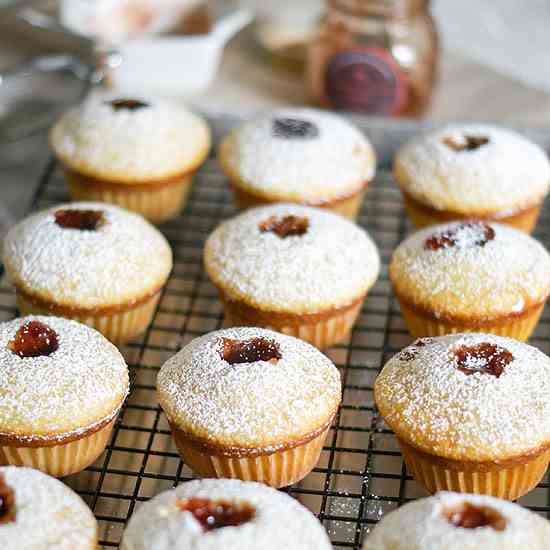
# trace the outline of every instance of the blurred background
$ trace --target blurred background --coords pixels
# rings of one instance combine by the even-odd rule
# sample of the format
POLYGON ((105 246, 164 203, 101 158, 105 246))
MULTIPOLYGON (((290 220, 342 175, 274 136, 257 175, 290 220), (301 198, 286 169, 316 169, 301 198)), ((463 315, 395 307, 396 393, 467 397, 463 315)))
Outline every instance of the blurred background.
POLYGON ((247 114, 277 105, 313 105, 391 119, 421 118, 427 120, 488 120, 510 125, 543 127, 550 123, 550 53, 547 36, 550 23, 549 0, 461 0, 231 0, 0 0, 0 175, 6 198, 12 189, 17 190, 17 202, 5 201, 0 217, 0 229, 24 208, 33 188, 21 183, 36 180, 47 159, 46 128, 65 107, 80 100, 92 82, 123 94, 156 93, 181 98, 206 114, 247 114))

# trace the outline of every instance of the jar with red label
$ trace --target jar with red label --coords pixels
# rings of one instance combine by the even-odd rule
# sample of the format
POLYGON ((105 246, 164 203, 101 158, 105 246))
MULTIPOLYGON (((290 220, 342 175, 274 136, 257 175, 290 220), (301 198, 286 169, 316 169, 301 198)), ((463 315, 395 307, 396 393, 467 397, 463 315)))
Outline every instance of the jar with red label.
POLYGON ((328 8, 313 39, 309 49, 307 75, 309 86, 315 102, 325 107, 384 116, 420 116, 428 106, 434 86, 438 54, 438 39, 434 23, 428 9, 429 0, 328 0, 328 8))

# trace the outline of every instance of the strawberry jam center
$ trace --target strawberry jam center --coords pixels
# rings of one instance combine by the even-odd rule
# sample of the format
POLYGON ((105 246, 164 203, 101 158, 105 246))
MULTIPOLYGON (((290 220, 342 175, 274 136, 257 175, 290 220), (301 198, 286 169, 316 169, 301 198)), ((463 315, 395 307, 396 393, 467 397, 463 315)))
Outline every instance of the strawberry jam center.
POLYGON ((290 236, 300 236, 305 234, 309 227, 309 219, 292 215, 282 217, 272 216, 259 224, 259 228, 262 233, 269 232, 276 234, 279 237, 283 239, 290 236))
POLYGON ((120 99, 114 100, 109 103, 115 111, 126 110, 132 111, 136 111, 151 106, 147 103, 139 100, 128 98, 122 98, 120 99))
POLYGON ((447 137, 443 139, 443 143, 448 147, 458 152, 467 151, 473 151, 489 143, 489 138, 483 136, 479 136, 465 135, 461 141, 456 140, 451 137, 447 137))
POLYGON ((16 333, 14 339, 8 343, 8 349, 17 355, 22 358, 29 358, 43 356, 48 356, 55 352, 59 346, 57 333, 45 324, 39 321, 33 320, 21 326, 16 333))
POLYGON ((96 231, 104 222, 103 211, 90 210, 68 209, 63 209, 55 212, 55 223, 59 226, 66 229, 74 229, 84 231, 96 231))
POLYGON ((15 495, 13 490, 6 484, 4 476, 0 473, 0 525, 15 522, 16 517, 15 510, 15 495))
POLYGON ((229 526, 239 526, 253 519, 255 515, 255 509, 250 505, 246 503, 237 503, 223 500, 215 501, 203 498, 192 498, 185 500, 178 501, 178 506, 182 511, 191 513, 200 524, 205 532, 229 526))
POLYGON ((506 527, 506 519, 496 510, 487 506, 479 506, 465 502, 454 508, 445 510, 444 515, 449 522, 455 527, 469 529, 476 529, 482 527, 489 527, 497 531, 503 531, 506 527))
POLYGON ((499 378, 503 372, 505 367, 513 360, 513 355, 507 350, 499 346, 486 342, 471 346, 462 346, 454 350, 454 354, 457 365, 457 369, 467 375, 471 375, 475 373, 490 375, 499 378))
POLYGON ((494 229, 484 222, 475 221, 460 224, 453 228, 433 235, 425 241, 424 246, 426 250, 436 251, 440 249, 456 247, 461 248, 480 247, 484 247, 487 243, 495 238, 495 233, 494 229))
POLYGON ((251 363, 259 361, 268 361, 275 362, 282 358, 278 343, 272 340, 262 337, 259 337, 246 340, 236 340, 227 338, 223 338, 220 353, 222 359, 231 365, 245 363, 251 363))

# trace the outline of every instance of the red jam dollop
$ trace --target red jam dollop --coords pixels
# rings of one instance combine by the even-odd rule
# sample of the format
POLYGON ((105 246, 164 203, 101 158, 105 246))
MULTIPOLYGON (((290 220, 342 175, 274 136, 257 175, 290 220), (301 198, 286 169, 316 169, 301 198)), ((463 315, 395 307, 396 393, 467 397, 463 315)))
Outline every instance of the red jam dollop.
POLYGON ((16 333, 14 339, 8 343, 8 349, 17 355, 22 358, 29 358, 43 356, 48 356, 55 352, 59 346, 57 333, 45 324, 37 320, 33 320, 21 326, 16 333))
POLYGON ((454 526, 459 528, 472 529, 483 527, 489 527, 497 531, 503 531, 506 527, 506 519, 496 510, 487 506, 479 506, 465 502, 454 508, 445 510, 444 515, 449 522, 454 526))
POLYGON ((109 102, 115 111, 124 110, 134 111, 149 107, 150 105, 147 103, 139 100, 128 98, 122 98, 109 102))
POLYGON ((231 502, 223 500, 215 501, 203 498, 192 498, 178 501, 178 506, 182 511, 191 513, 200 524, 205 532, 229 526, 238 526, 250 521, 255 517, 255 509, 250 505, 246 503, 241 503, 231 502))
POLYGON ((75 229, 83 231, 96 231, 104 222, 104 216, 102 211, 90 210, 68 209, 63 209, 55 212, 55 223, 59 226, 66 229, 75 229))
POLYGON ((227 338, 223 338, 220 353, 222 359, 231 365, 245 363, 251 363, 259 361, 267 361, 276 362, 282 357, 278 343, 267 338, 260 337, 244 340, 236 340, 227 338))
POLYGON ((259 224, 259 228, 262 233, 267 232, 271 232, 283 239, 290 236, 299 236, 303 235, 308 231, 309 225, 309 219, 292 215, 282 217, 272 216, 259 224))
POLYGON ((458 370, 467 375, 471 375, 475 373, 490 375, 499 378, 503 372, 505 367, 513 360, 513 356, 511 352, 495 344, 485 342, 472 346, 462 346, 454 350, 454 354, 458 370))
POLYGON ((453 228, 433 235, 426 240, 423 247, 427 250, 436 251, 440 249, 454 247, 460 244, 460 248, 473 246, 484 247, 487 243, 495 238, 495 230, 485 222, 477 221, 473 221, 460 224, 453 228))
POLYGON ((473 151, 489 143, 489 138, 484 136, 480 136, 464 135, 462 141, 458 141, 451 137, 447 137, 443 139, 443 143, 448 147, 458 152, 467 151, 473 151))
POLYGON ((0 473, 0 525, 15 522, 16 518, 15 507, 15 494, 12 488, 7 485, 4 476, 0 473))

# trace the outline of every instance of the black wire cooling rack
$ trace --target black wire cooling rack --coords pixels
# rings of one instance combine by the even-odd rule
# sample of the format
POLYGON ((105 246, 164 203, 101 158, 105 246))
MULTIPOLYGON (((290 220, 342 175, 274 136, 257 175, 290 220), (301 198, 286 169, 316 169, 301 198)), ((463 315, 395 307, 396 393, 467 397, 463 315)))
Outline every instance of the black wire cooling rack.
MULTIPOLYGON (((95 464, 81 473, 64 480, 85 499, 99 519, 102 548, 117 547, 127 520, 141 502, 194 476, 182 462, 171 439, 168 424, 157 403, 155 389, 156 372, 164 362, 192 339, 222 326, 223 312, 214 288, 207 279, 202 268, 202 247, 207 236, 219 222, 235 213, 225 179, 211 156, 197 176, 188 205, 181 216, 161 228, 174 249, 175 267, 161 298, 154 320, 144 335, 122 349, 132 371, 134 386, 116 425, 110 445, 95 464)), ((344 386, 343 401, 317 466, 307 478, 286 490, 317 514, 327 530, 336 548, 359 548, 370 528, 385 514, 409 500, 427 495, 407 474, 394 437, 377 413, 373 401, 373 381, 386 360, 411 341, 390 290, 387 274, 387 264, 392 251, 411 228, 406 220, 400 194, 387 169, 381 169, 369 189, 358 222, 367 229, 378 245, 383 261, 381 276, 367 298, 360 317, 349 340, 327 352, 341 371, 344 386)), ((61 173, 52 160, 43 174, 32 204, 33 211, 68 200, 61 173)), ((550 519, 550 484, 546 476, 544 482, 520 502, 550 519)), ((0 320, 7 320, 17 314, 12 288, 4 281, 0 287, 0 320)), ((530 342, 550 354, 550 315, 547 310, 530 342)), ((544 210, 536 235, 548 245, 550 241, 550 216, 544 210)))

